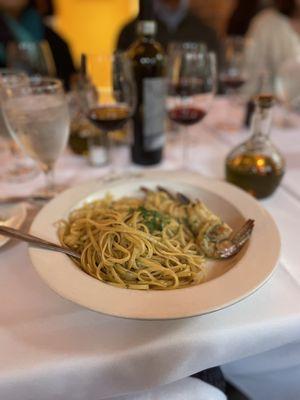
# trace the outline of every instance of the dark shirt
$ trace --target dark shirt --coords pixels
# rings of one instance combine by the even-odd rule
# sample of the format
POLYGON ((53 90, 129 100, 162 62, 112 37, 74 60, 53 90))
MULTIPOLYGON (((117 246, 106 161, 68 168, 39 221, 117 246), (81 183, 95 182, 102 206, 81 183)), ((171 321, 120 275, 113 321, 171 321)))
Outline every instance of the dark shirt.
MULTIPOLYGON (((44 38, 49 44, 54 61, 56 69, 56 73, 57 77, 63 81, 67 89, 69 88, 71 76, 75 73, 75 69, 70 51, 68 46, 66 42, 54 31, 48 26, 44 25, 43 27, 44 33, 44 38)), ((0 42, 5 46, 10 42, 16 40, 13 34, 10 30, 5 21, 0 14, 0 42)), ((5 62, 0 67, 6 67, 5 62)))
POLYGON ((263 7, 260 4, 260 0, 240 0, 236 8, 233 12, 228 21, 226 32, 227 35, 236 36, 245 36, 247 32, 251 22, 255 15, 261 11, 263 7))
MULTIPOLYGON (((197 17, 190 13, 189 12, 181 22, 175 31, 170 31, 163 22, 158 19, 156 20, 157 24, 157 29, 156 40, 166 49, 168 44, 175 41, 180 42, 188 41, 201 42, 205 43, 210 51, 215 51, 218 56, 220 55, 220 44, 216 32, 211 28, 207 26, 197 17)), ((136 38, 136 26, 138 19, 136 18, 123 27, 119 35, 117 43, 117 50, 126 51, 136 38)))
POLYGON ((49 44, 53 57, 56 68, 57 77, 65 83, 65 87, 69 90, 71 76, 76 72, 70 51, 68 46, 66 42, 53 30, 47 26, 45 26, 45 39, 49 44))

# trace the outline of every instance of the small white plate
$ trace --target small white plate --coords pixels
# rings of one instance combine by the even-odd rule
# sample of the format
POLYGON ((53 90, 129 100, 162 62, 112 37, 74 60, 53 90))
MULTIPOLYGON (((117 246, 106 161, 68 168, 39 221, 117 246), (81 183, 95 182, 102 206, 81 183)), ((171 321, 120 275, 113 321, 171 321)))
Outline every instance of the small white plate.
POLYGON ((153 290, 146 291, 118 288, 101 282, 85 273, 76 266, 68 256, 35 248, 28 248, 33 265, 43 280, 55 291, 64 297, 90 309, 111 315, 129 318, 144 319, 169 319, 189 317, 219 310, 243 299, 263 285, 271 275, 278 261, 280 249, 280 237, 276 226, 272 218, 254 198, 237 188, 224 182, 204 178, 196 174, 188 172, 168 172, 153 171, 145 173, 142 177, 134 177, 130 179, 116 180, 110 183, 95 181, 68 190, 47 204, 36 217, 31 228, 31 233, 51 241, 58 243, 57 233, 54 225, 57 220, 67 217, 71 209, 80 205, 84 201, 90 201, 103 197, 108 191, 116 197, 138 193, 139 186, 153 188, 159 185, 181 192, 192 198, 199 198, 236 230, 247 218, 255 219, 255 227, 251 238, 241 253, 227 261, 211 261, 207 264, 208 270, 208 280, 199 285, 181 289, 165 291, 153 290))
MULTIPOLYGON (((25 220, 27 213, 26 206, 23 202, 18 204, 10 205, 0 205, 0 225, 2 225, 10 227, 17 229, 19 229, 25 220)), ((11 239, 0 235, 0 247, 1 247, 5 244, 11 239)))

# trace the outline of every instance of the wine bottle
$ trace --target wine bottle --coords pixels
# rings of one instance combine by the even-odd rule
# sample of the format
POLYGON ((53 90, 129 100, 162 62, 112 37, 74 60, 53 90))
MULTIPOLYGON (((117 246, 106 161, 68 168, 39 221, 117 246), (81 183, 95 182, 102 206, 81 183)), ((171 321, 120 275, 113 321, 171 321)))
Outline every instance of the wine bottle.
POLYGON ((154 165, 161 161, 165 138, 164 133, 165 105, 166 88, 165 73, 165 61, 164 52, 160 44, 155 40, 156 28, 156 23, 153 17, 152 0, 140 0, 140 8, 139 19, 137 25, 137 40, 129 47, 128 52, 129 57, 132 62, 133 70, 137 88, 137 105, 135 113, 133 117, 133 130, 132 161, 137 164, 144 165, 154 165))

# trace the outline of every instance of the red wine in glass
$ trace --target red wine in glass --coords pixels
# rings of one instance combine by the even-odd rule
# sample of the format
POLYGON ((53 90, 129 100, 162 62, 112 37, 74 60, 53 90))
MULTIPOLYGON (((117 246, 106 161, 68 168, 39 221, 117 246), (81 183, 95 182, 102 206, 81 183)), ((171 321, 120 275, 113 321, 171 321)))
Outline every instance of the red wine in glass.
POLYGON ((233 77, 235 76, 221 76, 220 80, 225 89, 237 90, 238 89, 245 84, 246 80, 243 77, 239 76, 233 77))
POLYGON ((168 111, 168 115, 170 119, 171 120, 179 124, 184 125, 192 125, 197 123, 202 120, 205 116, 206 115, 206 111, 202 109, 197 107, 193 107, 189 106, 190 107, 182 106, 178 106, 168 111))
POLYGON ((97 106, 93 108, 88 112, 88 116, 89 120, 99 128, 105 131, 114 131, 122 128, 129 118, 131 117, 129 109, 127 106, 119 104, 113 104, 109 105, 97 106))

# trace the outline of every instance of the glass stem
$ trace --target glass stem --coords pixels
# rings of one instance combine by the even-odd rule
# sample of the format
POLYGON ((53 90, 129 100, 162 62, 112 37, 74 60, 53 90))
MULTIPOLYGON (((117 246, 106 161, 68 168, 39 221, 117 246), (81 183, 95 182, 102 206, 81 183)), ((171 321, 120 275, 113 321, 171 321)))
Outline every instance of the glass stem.
POLYGON ((48 168, 44 170, 46 185, 46 191, 50 193, 54 191, 55 185, 54 180, 55 182, 54 172, 54 168, 52 167, 48 167, 48 168))
POLYGON ((108 156, 108 160, 110 172, 111 175, 114 175, 116 172, 116 163, 114 151, 114 141, 112 137, 112 132, 107 131, 106 133, 107 137, 107 142, 108 156))
POLYGON ((182 170, 186 170, 188 169, 189 155, 189 144, 190 146, 189 139, 189 130, 187 126, 184 126, 182 130, 181 131, 181 136, 182 154, 182 170))

